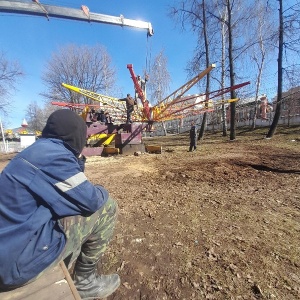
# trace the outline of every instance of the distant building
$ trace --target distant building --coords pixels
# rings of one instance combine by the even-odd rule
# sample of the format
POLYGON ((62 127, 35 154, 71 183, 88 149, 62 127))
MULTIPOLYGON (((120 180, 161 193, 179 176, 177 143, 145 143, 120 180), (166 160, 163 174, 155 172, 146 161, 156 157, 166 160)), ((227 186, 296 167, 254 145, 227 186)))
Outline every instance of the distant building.
MULTIPOLYGON (((289 118, 300 115, 300 86, 292 88, 291 89, 287 91, 282 93, 281 106, 282 110, 281 111, 281 118, 289 118)), ((273 104, 274 102, 274 109, 276 108, 277 98, 275 98, 273 104)))
MULTIPOLYGON (((270 104, 267 97, 264 93, 263 95, 259 96, 257 102, 255 102, 255 97, 251 97, 249 98, 243 99, 237 102, 236 107, 236 121, 239 122, 253 120, 255 112, 255 105, 257 105, 257 112, 256 117, 257 119, 268 120, 271 118, 271 114, 273 110, 273 106, 271 102, 270 104)), ((230 120, 230 105, 227 106, 227 111, 226 115, 227 121, 228 123, 230 120)))
POLYGON ((17 139, 18 140, 20 139, 20 135, 29 135, 27 134, 38 136, 40 133, 29 127, 27 122, 26 119, 23 119, 21 126, 16 128, 10 129, 5 130, 5 135, 8 140, 13 140, 17 139))

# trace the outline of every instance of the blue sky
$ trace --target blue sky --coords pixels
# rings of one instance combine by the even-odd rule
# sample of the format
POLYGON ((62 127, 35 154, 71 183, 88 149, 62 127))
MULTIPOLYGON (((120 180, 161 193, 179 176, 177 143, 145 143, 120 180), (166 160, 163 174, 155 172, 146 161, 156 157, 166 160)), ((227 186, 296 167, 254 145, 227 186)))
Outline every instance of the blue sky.
POLYGON ((154 35, 147 39, 147 30, 97 23, 90 23, 52 18, 48 21, 46 17, 29 16, 16 14, 0 13, 1 20, 0 25, 0 39, 1 49, 9 59, 19 61, 26 75, 19 83, 18 90, 11 99, 12 103, 12 110, 6 122, 8 128, 19 127, 25 116, 25 111, 29 103, 35 101, 43 105, 43 98, 39 95, 45 88, 42 82, 41 77, 45 63, 56 50, 63 45, 74 43, 80 45, 91 45, 100 44, 106 47, 117 70, 118 83, 124 94, 133 92, 133 84, 126 64, 133 64, 136 75, 142 72, 146 65, 146 58, 153 60, 156 55, 163 49, 168 59, 168 67, 172 80, 170 92, 182 86, 187 80, 187 75, 184 69, 188 60, 191 56, 195 43, 195 39, 190 33, 184 32, 175 27, 175 23, 167 16, 168 8, 172 1, 153 0, 149 1, 125 0, 120 1, 114 0, 107 1, 85 0, 84 2, 75 0, 49 0, 45 2, 39 1, 44 4, 76 8, 80 8, 82 4, 88 6, 91 12, 117 16, 122 14, 125 18, 150 22, 154 29, 154 35))
MULTIPOLYGON (((169 7, 174 4, 176 0, 117 0, 40 0, 40 3, 51 5, 75 8, 80 9, 81 5, 87 5, 91 12, 115 16, 123 15, 125 18, 150 22, 154 29, 154 35, 147 39, 147 30, 97 23, 92 23, 62 19, 41 17, 16 14, 0 13, 0 51, 4 51, 8 59, 19 61, 26 75, 18 85, 18 90, 11 98, 12 107, 9 117, 3 120, 7 128, 19 127, 26 114, 26 109, 31 102, 35 101, 42 106, 44 100, 39 94, 45 90, 41 77, 45 65, 52 55, 61 47, 68 44, 91 45, 101 44, 106 48, 111 57, 117 72, 117 84, 125 95, 134 92, 133 84, 126 64, 133 64, 135 74, 141 74, 146 66, 146 58, 151 63, 162 49, 168 60, 168 68, 171 78, 170 94, 188 81, 187 74, 185 70, 188 60, 192 57, 194 48, 196 44, 196 38, 189 32, 183 32, 168 15, 169 7)), ((262 85, 261 93, 266 93, 270 100, 276 93, 277 77, 276 53, 268 63, 266 73, 262 85)), ((238 83, 250 80, 247 76, 255 72, 252 64, 246 64, 245 69, 245 79, 238 83)), ((189 93, 203 93, 195 87, 189 93)), ((254 92, 253 86, 249 86, 250 92, 254 92)), ((30 2, 32 0, 22 0, 30 2)))

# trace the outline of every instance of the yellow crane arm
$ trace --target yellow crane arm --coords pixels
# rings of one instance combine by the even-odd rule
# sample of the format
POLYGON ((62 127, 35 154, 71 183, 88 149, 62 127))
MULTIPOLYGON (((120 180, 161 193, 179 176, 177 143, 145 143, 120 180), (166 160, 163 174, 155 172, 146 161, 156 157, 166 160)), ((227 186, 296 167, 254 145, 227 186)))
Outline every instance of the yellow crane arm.
POLYGON ((116 109, 124 111, 126 109, 125 107, 125 103, 123 102, 118 101, 118 98, 115 98, 108 96, 100 94, 90 91, 74 86, 64 83, 62 83, 62 86, 74 92, 78 93, 91 99, 99 102, 110 107, 116 108, 116 109))

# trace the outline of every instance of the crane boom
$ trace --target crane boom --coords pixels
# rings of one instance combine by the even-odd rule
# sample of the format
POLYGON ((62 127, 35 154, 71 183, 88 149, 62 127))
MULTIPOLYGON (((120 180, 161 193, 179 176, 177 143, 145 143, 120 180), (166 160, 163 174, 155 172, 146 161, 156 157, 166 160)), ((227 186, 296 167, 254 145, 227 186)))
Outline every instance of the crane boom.
POLYGON ((119 17, 115 16, 89 12, 89 10, 86 6, 82 6, 81 10, 72 8, 57 6, 53 6, 41 4, 38 0, 34 0, 34 3, 29 3, 18 1, 14 1, 0 0, 0 12, 22 14, 42 16, 67 19, 81 21, 82 21, 111 24, 112 25, 127 26, 136 28, 145 29, 148 31, 148 35, 152 36, 154 32, 151 23, 143 21, 128 19, 121 15, 119 17))
POLYGON ((95 101, 97 101, 103 104, 103 105, 107 105, 111 106, 116 107, 116 109, 122 110, 125 108, 125 104, 118 101, 118 98, 115 98, 108 96, 100 94, 90 91, 74 86, 64 83, 62 83, 62 86, 74 92, 78 93, 91 99, 95 101))

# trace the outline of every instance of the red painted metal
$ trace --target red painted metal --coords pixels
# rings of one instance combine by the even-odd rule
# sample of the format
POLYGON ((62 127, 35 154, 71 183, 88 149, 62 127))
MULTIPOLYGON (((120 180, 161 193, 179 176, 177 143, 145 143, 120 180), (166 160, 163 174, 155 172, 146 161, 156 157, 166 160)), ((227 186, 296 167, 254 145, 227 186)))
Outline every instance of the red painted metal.
MULTIPOLYGON (((189 100, 200 96, 187 97, 183 97, 177 98, 173 101, 163 110, 160 113, 156 118, 155 121, 157 121, 172 117, 176 118, 176 116, 180 113, 184 113, 182 114, 188 115, 187 111, 202 103, 206 103, 210 100, 214 98, 222 95, 231 91, 242 87, 251 83, 248 81, 234 86, 221 89, 204 94, 203 93, 200 97, 204 96, 206 100, 201 101, 190 104, 187 104, 187 100, 189 100)), ((208 111, 207 108, 202 108, 203 112, 208 111)), ((179 116, 182 117, 182 115, 179 116)), ((179 117, 178 115, 177 118, 179 117)))
POLYGON ((103 151, 103 148, 105 147, 85 147, 82 152, 83 155, 88 157, 89 156, 101 156, 103 151))
POLYGON ((144 107, 145 100, 146 102, 145 96, 141 87, 136 78, 136 76, 133 69, 133 65, 131 64, 127 64, 127 68, 128 68, 131 75, 131 77, 133 81, 135 90, 137 91, 139 98, 141 101, 144 107))
POLYGON ((57 106, 67 107, 74 108, 78 108, 82 109, 87 106, 90 107, 99 107, 99 104, 90 104, 76 103, 60 102, 58 102, 52 101, 51 104, 57 106))

